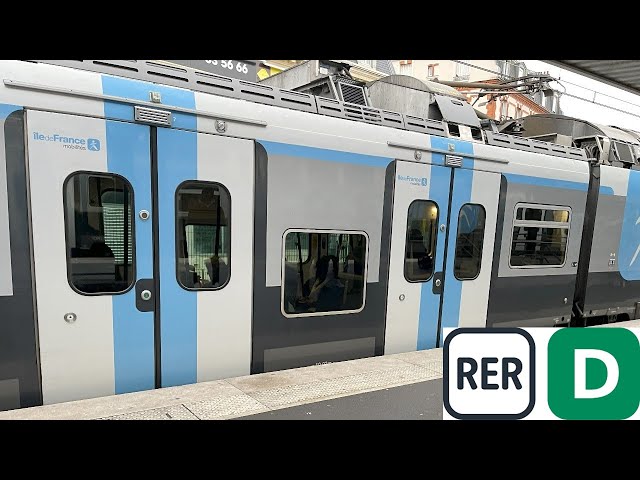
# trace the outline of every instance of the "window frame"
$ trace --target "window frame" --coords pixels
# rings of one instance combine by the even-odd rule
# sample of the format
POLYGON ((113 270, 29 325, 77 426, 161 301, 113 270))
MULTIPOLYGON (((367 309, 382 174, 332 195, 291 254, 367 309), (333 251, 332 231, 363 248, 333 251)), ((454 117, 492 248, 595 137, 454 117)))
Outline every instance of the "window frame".
POLYGON ((544 204, 540 204, 525 202, 519 202, 514 205, 508 254, 508 264, 510 269, 526 269, 563 268, 567 263, 567 257, 570 238, 572 215, 572 208, 567 206, 544 204), (562 264, 554 265, 530 265, 516 266, 512 265, 513 232, 515 227, 563 228, 567 228, 567 234, 563 262, 562 264), (569 211, 569 218, 567 222, 560 222, 517 219, 517 208, 532 208, 542 210, 546 210, 569 211))
POLYGON ((452 268, 455 279, 459 281, 471 281, 476 280, 479 276, 482 270, 482 261, 484 253, 484 243, 486 232, 486 211, 485 207, 481 204, 477 203, 467 202, 462 205, 459 210, 458 215, 456 233, 456 237, 454 247, 454 256, 452 268), (457 244, 459 236, 459 230, 460 214, 463 208, 468 205, 481 208, 484 216, 484 223, 483 228, 482 243, 480 247, 480 261, 478 270, 477 274, 473 277, 463 278, 459 278, 456 273, 455 264, 456 255, 457 251, 457 244))
MULTIPOLYGON (((223 183, 206 180, 190 179, 182 181, 176 188, 174 194, 174 254, 175 258, 174 265, 175 280, 180 287, 185 290, 190 292, 207 291, 217 291, 226 287, 230 282, 232 275, 232 201, 229 189, 223 183), (178 267, 179 249, 179 224, 177 215, 178 209, 178 192, 184 185, 191 183, 205 184, 208 186, 217 186, 224 190, 228 196, 229 200, 229 210, 228 219, 229 237, 228 268, 229 274, 225 283, 217 287, 188 287, 182 284, 180 280, 178 267)), ((187 225, 207 225, 205 224, 184 224, 187 225)))
POLYGON ((436 201, 429 199, 414 199, 407 208, 407 217, 405 225, 405 239, 403 251, 403 275, 406 281, 410 283, 426 283, 432 280, 435 274, 437 269, 435 268, 438 237, 438 228, 440 217, 440 207, 436 201), (407 278, 406 273, 407 247, 409 232, 409 212, 412 206, 415 202, 430 202, 436 206, 437 210, 435 221, 436 229, 435 227, 434 259, 433 257, 434 267, 430 276, 424 280, 411 280, 407 278))
POLYGON ((370 238, 366 231, 360 230, 324 229, 298 228, 288 228, 283 233, 281 240, 281 261, 280 310, 282 315, 287 318, 300 318, 354 314, 362 312, 366 305, 369 255, 370 251, 370 238), (301 233, 334 234, 363 235, 366 241, 365 257, 364 261, 363 278, 362 306, 356 310, 346 310, 321 312, 299 313, 293 314, 287 313, 284 307, 285 290, 284 286, 285 282, 285 265, 286 261, 285 252, 286 236, 290 233, 301 233))
MULTIPOLYGON (((135 192, 131 183, 127 178, 119 174, 108 172, 104 172, 83 170, 79 170, 70 173, 65 179, 62 184, 63 206, 63 224, 65 240, 66 275, 68 284, 73 291, 84 296, 106 296, 123 295, 130 291, 137 284, 137 257, 135 201, 135 192), (66 192, 68 184, 74 176, 81 174, 103 176, 110 176, 122 180, 131 192, 131 211, 132 259, 132 279, 131 283, 125 290, 114 292, 84 292, 80 290, 72 283, 70 267, 71 261, 69 244, 68 221, 69 223, 67 196, 66 192)), ((127 252, 124 252, 124 258, 128 259, 127 252)))

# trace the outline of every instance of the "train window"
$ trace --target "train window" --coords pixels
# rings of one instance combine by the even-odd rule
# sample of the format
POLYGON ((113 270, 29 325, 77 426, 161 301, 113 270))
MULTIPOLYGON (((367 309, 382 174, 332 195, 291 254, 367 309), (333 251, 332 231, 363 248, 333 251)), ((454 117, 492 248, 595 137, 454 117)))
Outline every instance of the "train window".
POLYGON ((114 294, 126 292, 133 284, 135 279, 134 265, 133 204, 133 191, 129 182, 122 177, 110 174, 79 172, 68 177, 64 185, 65 219, 68 278, 70 285, 78 292, 88 294, 114 294))
POLYGON ((300 230, 286 232, 284 238, 282 291, 282 313, 288 317, 356 313, 364 308, 366 285, 366 269, 368 258, 368 240, 366 234, 357 232, 323 231, 300 230))
POLYGON ((460 210, 458 220, 454 264, 454 275, 457 280, 470 280, 475 279, 479 275, 481 264, 485 225, 485 220, 486 214, 483 206, 475 204, 464 204, 460 210))
POLYGON ((433 274, 436 248, 438 213, 438 205, 431 201, 417 200, 409 205, 408 214, 405 249, 404 272, 406 280, 410 282, 424 282, 429 280, 433 274))
POLYGON ((187 290, 213 290, 223 288, 228 282, 230 275, 230 260, 231 238, 230 222, 231 216, 230 205, 231 201, 229 192, 222 184, 198 181, 187 181, 178 186, 176 193, 176 273, 179 284, 187 290))
POLYGON ((543 205, 517 205, 512 234, 510 262, 511 267, 529 268, 558 267, 564 265, 570 224, 570 209, 566 207, 559 207, 543 205))

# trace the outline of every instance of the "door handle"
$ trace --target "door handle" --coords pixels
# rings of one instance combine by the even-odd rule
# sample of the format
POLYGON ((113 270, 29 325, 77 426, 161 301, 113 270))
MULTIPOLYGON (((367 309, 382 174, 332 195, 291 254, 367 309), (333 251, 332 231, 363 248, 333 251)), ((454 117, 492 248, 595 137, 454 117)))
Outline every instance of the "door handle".
POLYGON ((443 273, 442 271, 434 273, 432 291, 435 294, 441 294, 443 289, 443 273))
POLYGON ((135 299, 136 307, 139 311, 146 312, 153 311, 155 302, 154 299, 154 284, 153 279, 139 279, 135 285, 135 299))

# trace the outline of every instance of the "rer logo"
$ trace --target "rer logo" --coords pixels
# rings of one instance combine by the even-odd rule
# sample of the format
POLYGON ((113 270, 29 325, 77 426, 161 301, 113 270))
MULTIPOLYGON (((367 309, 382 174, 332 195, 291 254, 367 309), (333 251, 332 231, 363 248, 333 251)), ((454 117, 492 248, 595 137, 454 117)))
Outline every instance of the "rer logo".
POLYGON ((444 376, 443 395, 444 407, 451 416, 458 419, 520 419, 528 415, 535 405, 535 344, 530 334, 524 330, 515 328, 493 329, 465 328, 455 330, 446 337, 444 344, 444 376))
POLYGON ((443 400, 446 412, 452 417, 459 419, 520 419, 528 416, 532 418, 577 419, 613 419, 640 418, 640 356, 639 329, 619 328, 566 328, 560 329, 538 328, 525 329, 511 328, 473 329, 445 329, 444 356, 443 400))

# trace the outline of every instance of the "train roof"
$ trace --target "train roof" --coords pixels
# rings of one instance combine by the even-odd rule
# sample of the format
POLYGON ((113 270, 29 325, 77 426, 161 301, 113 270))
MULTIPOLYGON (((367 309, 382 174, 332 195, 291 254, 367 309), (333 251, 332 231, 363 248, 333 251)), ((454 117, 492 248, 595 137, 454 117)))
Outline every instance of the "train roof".
MULTIPOLYGON (((436 136, 460 139, 495 146, 587 161, 588 157, 585 149, 489 131, 445 121, 422 117, 313 95, 297 91, 278 88, 273 86, 223 76, 163 61, 139 60, 27 60, 27 62, 48 64, 128 78, 216 95, 321 115, 427 134, 436 136)), ((438 92, 444 87, 440 85, 431 89, 429 85, 422 82, 418 89, 446 94, 451 92, 438 92)), ((450 101, 461 102, 453 94, 445 97, 450 101)))

